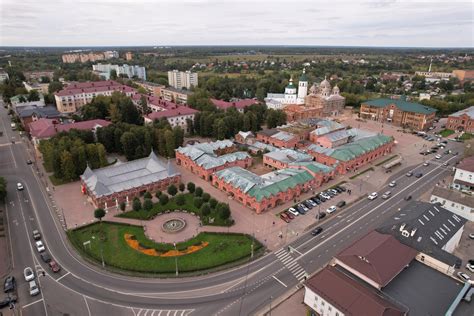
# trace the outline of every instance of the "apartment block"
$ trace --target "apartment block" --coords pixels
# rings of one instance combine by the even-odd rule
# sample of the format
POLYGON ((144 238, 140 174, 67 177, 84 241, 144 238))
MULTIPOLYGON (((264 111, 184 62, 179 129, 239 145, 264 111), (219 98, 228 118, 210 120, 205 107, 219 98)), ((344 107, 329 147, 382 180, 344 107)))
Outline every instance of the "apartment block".
POLYGON ((175 88, 178 89, 186 88, 187 89, 192 89, 190 88, 198 85, 198 74, 189 71, 183 72, 176 70, 172 70, 174 71, 168 71, 168 82, 170 86, 175 88))

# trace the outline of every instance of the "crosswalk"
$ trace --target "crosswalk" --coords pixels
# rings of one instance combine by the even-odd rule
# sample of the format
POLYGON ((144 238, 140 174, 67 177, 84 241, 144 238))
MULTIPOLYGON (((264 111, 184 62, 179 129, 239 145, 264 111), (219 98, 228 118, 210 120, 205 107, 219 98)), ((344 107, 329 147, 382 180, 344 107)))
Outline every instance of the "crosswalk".
POLYGON ((301 282, 305 280, 307 275, 306 271, 302 268, 299 264, 290 254, 285 248, 281 249, 274 253, 277 257, 288 269, 295 277, 297 280, 301 282))
POLYGON ((134 316, 186 316, 191 314, 194 310, 195 309, 174 310, 167 310, 147 309, 138 309, 132 308, 132 313, 133 311, 134 316))

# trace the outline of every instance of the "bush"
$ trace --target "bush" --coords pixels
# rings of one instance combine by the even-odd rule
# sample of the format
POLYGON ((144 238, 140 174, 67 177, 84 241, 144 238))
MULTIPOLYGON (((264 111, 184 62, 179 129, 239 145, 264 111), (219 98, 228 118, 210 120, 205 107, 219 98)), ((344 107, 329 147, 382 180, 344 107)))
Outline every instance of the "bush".
POLYGON ((209 193, 203 193, 202 198, 204 202, 208 202, 210 199, 211 198, 209 193))
POLYGON ((150 192, 145 192, 144 197, 146 199, 152 199, 152 196, 150 192))
POLYGON ((194 205, 198 208, 199 208, 203 205, 203 201, 202 198, 198 197, 195 197, 193 201, 194 205))
POLYGON ((94 217, 97 219, 101 220, 105 215, 106 214, 105 210, 101 208, 96 208, 98 209, 95 209, 94 213, 94 217))
POLYGON ((143 209, 147 211, 150 211, 153 207, 153 203, 151 199, 147 198, 145 198, 143 205, 143 209))
POLYGON ((196 195, 194 196, 201 197, 203 193, 203 189, 199 187, 198 186, 195 190, 194 194, 196 195))
POLYGON ((219 203, 217 207, 217 212, 220 218, 224 219, 225 220, 229 218, 231 214, 230 211, 229 205, 224 203, 219 203))
POLYGON ((175 185, 173 184, 171 184, 168 188, 167 190, 168 194, 172 195, 170 196, 175 196, 177 193, 177 189, 175 185))
POLYGON ((137 212, 140 210, 141 210, 142 206, 140 200, 138 198, 134 198, 133 201, 132 205, 132 209, 137 212))
POLYGON ((161 205, 164 205, 168 203, 169 201, 169 199, 167 195, 166 194, 162 194, 159 198, 159 201, 161 205))
POLYGON ((157 199, 159 199, 162 193, 159 189, 158 191, 156 191, 155 195, 157 199))
POLYGON ((212 198, 209 200, 210 207, 213 209, 215 209, 215 208, 218 203, 218 201, 216 199, 212 198))
POLYGON ((203 205, 202 203, 201 209, 200 207, 201 213, 204 216, 209 216, 209 215, 211 211, 210 207, 208 203, 204 203, 203 205))
POLYGON ((182 192, 185 190, 185 186, 184 183, 180 183, 179 186, 179 191, 182 192))
POLYGON ((186 201, 185 198, 185 196, 181 194, 180 194, 176 196, 175 199, 176 204, 182 206, 180 205, 184 205, 186 201))
POLYGON ((125 202, 121 202, 119 206, 119 207, 121 211, 125 211, 126 207, 126 203, 125 202))
POLYGON ((195 192, 195 188, 196 188, 194 183, 193 182, 189 182, 187 185, 187 189, 190 193, 194 193, 195 192))

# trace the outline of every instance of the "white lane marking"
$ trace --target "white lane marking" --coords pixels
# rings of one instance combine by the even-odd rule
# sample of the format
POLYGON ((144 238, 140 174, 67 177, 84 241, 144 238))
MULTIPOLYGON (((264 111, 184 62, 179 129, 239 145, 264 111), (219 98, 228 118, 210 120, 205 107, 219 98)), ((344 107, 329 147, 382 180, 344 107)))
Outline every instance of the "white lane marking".
POLYGON ((22 309, 26 308, 30 306, 43 301, 43 298, 40 299, 31 303, 27 304, 23 306, 22 305, 22 309))
POLYGON ((88 315, 91 316, 91 312, 88 304, 86 296, 83 295, 84 300, 88 311, 88 315))
POLYGON ((140 315, 143 310, 144 309, 140 309, 137 314, 137 316, 141 316, 140 315))
POLYGON ((55 280, 58 282, 63 278, 70 274, 70 272, 67 272, 67 273, 55 280))
POLYGON ((16 267, 15 266, 13 252, 12 239, 10 233, 11 235, 11 231, 8 214, 9 212, 8 207, 8 203, 5 203, 6 216, 8 231, 8 238, 10 246, 10 248, 9 250, 11 254, 11 256, 10 258, 12 262, 12 268, 16 267))

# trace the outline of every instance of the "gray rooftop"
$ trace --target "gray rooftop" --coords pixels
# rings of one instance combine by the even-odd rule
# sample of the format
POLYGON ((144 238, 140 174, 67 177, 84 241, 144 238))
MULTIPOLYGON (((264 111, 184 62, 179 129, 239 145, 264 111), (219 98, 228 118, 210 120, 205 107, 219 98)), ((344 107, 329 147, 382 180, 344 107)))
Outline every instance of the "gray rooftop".
POLYGON ((326 120, 322 120, 317 122, 317 124, 319 127, 312 131, 311 134, 313 134, 318 135, 318 136, 327 134, 331 132, 345 128, 345 126, 335 121, 326 120))
POLYGON ((148 157, 123 163, 118 162, 112 166, 93 170, 88 167, 81 176, 89 191, 93 192, 96 197, 106 196, 126 190, 153 183, 180 174, 173 167, 170 162, 167 163, 156 156, 152 151, 148 157))
POLYGON ((471 195, 464 194, 459 191, 440 187, 439 186, 435 186, 432 192, 432 195, 435 195, 441 198, 467 206, 474 210, 474 196, 469 196, 471 195))
POLYGON ((304 162, 308 162, 313 160, 313 157, 311 155, 298 151, 291 149, 279 149, 265 154, 263 155, 277 161, 279 161, 283 163, 304 162))
POLYGON ((380 233, 391 234, 402 243, 424 253, 434 257, 450 266, 454 266, 460 259, 442 249, 453 236, 464 226, 467 220, 447 210, 436 204, 414 201, 385 222, 383 226, 377 229, 380 233))
POLYGON ((23 118, 32 116, 35 113, 37 117, 44 118, 55 118, 60 116, 61 114, 56 108, 55 106, 42 106, 40 107, 32 105, 26 105, 28 106, 18 107, 17 106, 16 111, 19 117, 23 118))
POLYGON ((279 131, 279 132, 271 136, 273 138, 284 141, 288 141, 293 139, 294 137, 295 139, 295 135, 284 131, 279 131))
POLYGON ((474 118, 474 106, 472 106, 468 108, 462 110, 449 115, 449 116, 458 117, 464 114, 468 115, 471 119, 474 118))

